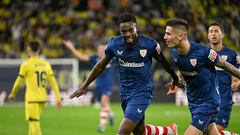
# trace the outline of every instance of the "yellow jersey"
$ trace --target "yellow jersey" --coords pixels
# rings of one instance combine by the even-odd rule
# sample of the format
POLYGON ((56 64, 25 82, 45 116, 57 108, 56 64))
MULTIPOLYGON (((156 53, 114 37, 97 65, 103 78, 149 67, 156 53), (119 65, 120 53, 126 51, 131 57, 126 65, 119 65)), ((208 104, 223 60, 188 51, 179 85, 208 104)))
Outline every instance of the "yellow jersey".
POLYGON ((47 98, 47 81, 51 86, 51 87, 54 92, 57 101, 61 99, 59 92, 59 89, 50 64, 45 60, 39 57, 32 57, 27 60, 21 64, 19 74, 14 84, 12 91, 10 95, 14 95, 15 96, 21 85, 24 80, 25 80, 26 85, 25 100, 27 102, 45 102, 47 98))

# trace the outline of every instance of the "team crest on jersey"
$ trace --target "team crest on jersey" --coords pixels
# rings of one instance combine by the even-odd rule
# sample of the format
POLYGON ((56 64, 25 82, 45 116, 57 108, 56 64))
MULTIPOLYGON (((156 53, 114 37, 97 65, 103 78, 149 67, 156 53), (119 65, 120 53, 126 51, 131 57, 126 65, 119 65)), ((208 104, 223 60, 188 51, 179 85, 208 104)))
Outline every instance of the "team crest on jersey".
POLYGON ((161 50, 160 46, 157 42, 157 45, 156 50, 159 55, 161 51, 161 50))
POLYGON ((147 51, 148 50, 144 49, 139 51, 141 56, 144 57, 146 56, 147 52, 147 51))
POLYGON ((213 50, 211 49, 209 54, 208 57, 213 63, 214 61, 217 57, 217 53, 213 50))
POLYGON ((240 64, 240 58, 239 54, 236 58, 237 65, 238 64, 240 64))
POLYGON ((197 59, 190 59, 190 62, 193 67, 195 67, 197 63, 197 59))
POLYGON ((227 55, 222 55, 221 58, 226 61, 228 57, 227 55))

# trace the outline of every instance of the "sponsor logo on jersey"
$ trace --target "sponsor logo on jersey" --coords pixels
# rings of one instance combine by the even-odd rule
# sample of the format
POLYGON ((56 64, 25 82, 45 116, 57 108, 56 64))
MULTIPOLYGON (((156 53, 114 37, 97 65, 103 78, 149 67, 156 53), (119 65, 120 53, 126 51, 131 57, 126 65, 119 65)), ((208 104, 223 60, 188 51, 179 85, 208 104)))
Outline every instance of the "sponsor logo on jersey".
POLYGON ((161 50, 160 46, 157 42, 157 45, 156 50, 159 55, 161 51, 161 50))
POLYGON ((197 59, 190 59, 190 62, 193 67, 195 67, 197 63, 197 59))
POLYGON ((145 49, 143 49, 139 51, 141 56, 144 58, 146 56, 147 52, 147 50, 145 49))
POLYGON ((120 66, 127 67, 144 67, 144 62, 139 63, 133 62, 126 62, 123 60, 119 58, 119 62, 120 66))
POLYGON ((217 57, 217 53, 213 50, 211 49, 209 54, 208 57, 213 63, 217 57))
POLYGON ((198 74, 198 72, 194 71, 191 72, 187 71, 180 71, 182 75, 191 76, 199 75, 198 74))

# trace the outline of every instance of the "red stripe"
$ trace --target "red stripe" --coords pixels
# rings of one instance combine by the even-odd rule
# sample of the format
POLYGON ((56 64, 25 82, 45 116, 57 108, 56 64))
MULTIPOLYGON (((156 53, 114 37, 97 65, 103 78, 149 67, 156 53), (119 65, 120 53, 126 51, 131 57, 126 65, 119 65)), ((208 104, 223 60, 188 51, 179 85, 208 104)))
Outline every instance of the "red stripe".
POLYGON ((147 131, 147 134, 145 135, 151 135, 151 127, 148 125, 145 126, 145 127, 147 131))
POLYGON ((221 131, 219 131, 220 135, 224 135, 225 134, 221 131))
POLYGON ((100 117, 100 119, 107 119, 109 117, 100 117))
POLYGON ((163 127, 163 135, 167 135, 168 133, 168 131, 166 127, 163 127))
POLYGON ((159 129, 156 125, 155 128, 155 135, 159 135, 159 129))
POLYGON ((109 113, 111 111, 107 110, 103 110, 100 112, 104 112, 109 113))

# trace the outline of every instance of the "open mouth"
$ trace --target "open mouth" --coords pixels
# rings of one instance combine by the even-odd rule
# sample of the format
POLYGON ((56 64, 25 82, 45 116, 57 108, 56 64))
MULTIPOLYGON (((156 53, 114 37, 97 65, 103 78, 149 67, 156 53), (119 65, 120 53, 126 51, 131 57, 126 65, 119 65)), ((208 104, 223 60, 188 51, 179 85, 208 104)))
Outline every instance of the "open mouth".
POLYGON ((129 37, 126 37, 126 42, 131 43, 129 42, 133 42, 133 39, 129 37))

